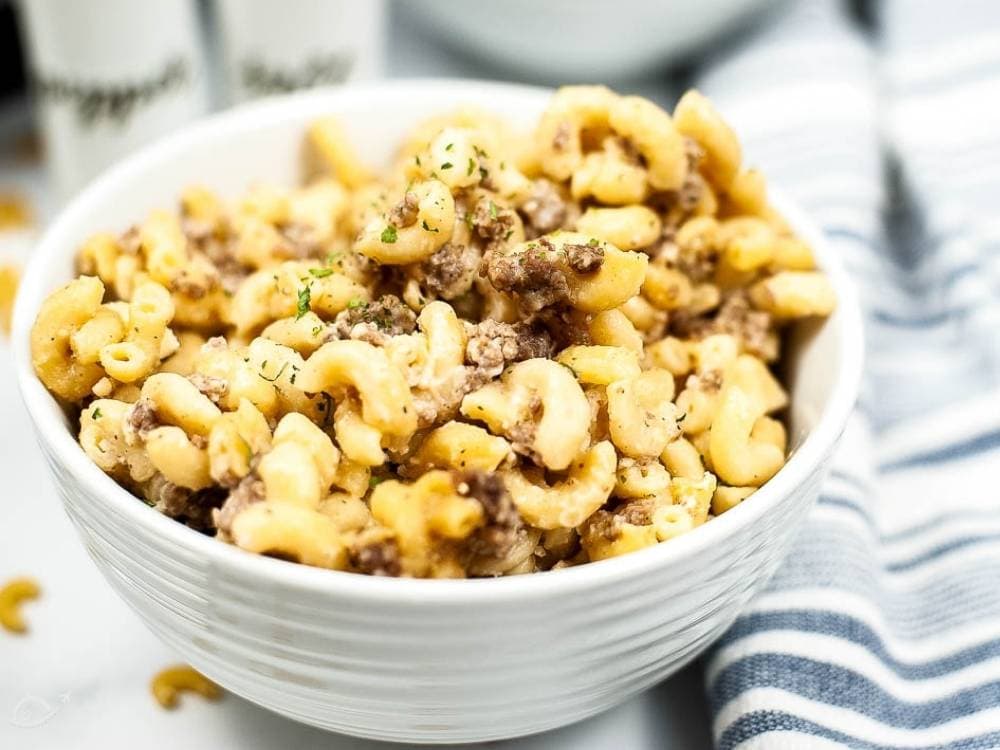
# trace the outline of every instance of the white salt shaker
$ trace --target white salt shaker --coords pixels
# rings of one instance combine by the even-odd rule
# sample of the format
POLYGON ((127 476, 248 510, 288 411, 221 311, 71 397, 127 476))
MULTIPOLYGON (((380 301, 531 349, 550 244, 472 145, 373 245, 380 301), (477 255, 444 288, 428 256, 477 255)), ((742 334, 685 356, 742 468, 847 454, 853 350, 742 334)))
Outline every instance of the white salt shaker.
POLYGON ((70 196, 104 168, 136 148, 205 113, 207 102, 195 0, 88 0, 79 3, 62 0, 25 0, 21 5, 29 57, 28 62, 45 142, 46 156, 57 194, 63 199, 70 196))
POLYGON ((381 0, 216 0, 217 15, 222 35, 229 103, 308 88, 376 78, 381 74, 385 7, 381 0))

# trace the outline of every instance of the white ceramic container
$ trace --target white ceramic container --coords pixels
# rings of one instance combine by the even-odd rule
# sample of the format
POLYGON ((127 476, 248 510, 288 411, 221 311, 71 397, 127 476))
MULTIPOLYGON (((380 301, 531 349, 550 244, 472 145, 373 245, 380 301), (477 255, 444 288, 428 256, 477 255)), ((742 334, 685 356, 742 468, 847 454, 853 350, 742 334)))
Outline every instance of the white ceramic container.
POLYGON ((560 0, 422 0, 418 2, 396 2, 396 11, 403 15, 400 27, 405 30, 412 24, 449 45, 528 80, 543 82, 604 82, 653 72, 657 68, 680 60, 713 41, 752 22, 753 14, 775 3, 773 0, 560 0))
POLYGON ((748 501, 681 538, 626 556, 566 570, 503 579, 432 581, 377 578, 310 568, 250 554, 197 533, 152 510, 102 473, 80 449, 60 409, 34 376, 29 359, 29 329, 44 295, 71 277, 76 245, 92 231, 124 228, 154 207, 174 206, 181 188, 196 181, 233 195, 255 180, 296 181, 303 128, 319 114, 337 113, 364 154, 385 160, 404 132, 420 118, 463 103, 485 106, 521 124, 531 123, 547 101, 545 90, 508 85, 442 80, 384 83, 296 95, 229 111, 151 146, 102 176, 77 197, 47 231, 24 278, 16 310, 14 341, 20 389, 67 511, 92 557, 111 585, 163 640, 194 666, 234 693, 294 719, 340 732, 388 740, 454 742, 507 738, 565 725, 618 704, 683 667, 722 633, 778 566, 800 521, 814 500, 857 394, 862 352, 860 316, 854 292, 840 262, 806 218, 777 194, 774 203, 813 245, 839 296, 839 308, 829 320, 799 332, 791 365, 791 437, 794 452, 786 466, 748 501))

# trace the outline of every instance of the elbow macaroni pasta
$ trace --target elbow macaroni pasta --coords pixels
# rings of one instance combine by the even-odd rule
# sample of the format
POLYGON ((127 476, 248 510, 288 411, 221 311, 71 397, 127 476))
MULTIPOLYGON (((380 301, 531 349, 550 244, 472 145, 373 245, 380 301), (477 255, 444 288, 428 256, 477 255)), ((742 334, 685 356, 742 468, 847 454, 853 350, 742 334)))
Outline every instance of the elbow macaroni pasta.
MULTIPOLYGON (((382 175, 367 167, 336 118, 319 119, 305 134, 311 177, 302 187, 257 184, 235 201, 196 185, 182 192, 177 211, 158 210, 122 234, 100 233, 82 243, 77 277, 44 300, 31 333, 31 356, 39 380, 77 417, 82 449, 101 469, 161 512, 244 550, 320 567, 377 575, 436 577, 514 575, 599 560, 669 541, 744 502, 783 466, 790 446, 780 416, 789 399, 771 367, 781 359, 781 329, 799 318, 828 315, 837 301, 807 246, 771 207, 763 175, 744 164, 738 139, 709 101, 697 92, 686 93, 671 114, 651 102, 594 85, 560 88, 531 135, 520 134, 489 113, 465 108, 419 124, 382 175)), ((153 684, 158 701, 172 706, 179 689, 214 695, 211 685, 189 670, 167 670, 153 684)), ((20 588, 0 591, 0 621, 16 624, 20 588)))

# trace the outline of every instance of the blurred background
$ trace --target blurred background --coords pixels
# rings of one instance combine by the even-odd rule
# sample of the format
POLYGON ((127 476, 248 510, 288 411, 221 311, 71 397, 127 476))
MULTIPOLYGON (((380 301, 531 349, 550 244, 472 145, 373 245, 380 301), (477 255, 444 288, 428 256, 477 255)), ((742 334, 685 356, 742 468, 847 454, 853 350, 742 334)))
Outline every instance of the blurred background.
POLYGON ((305 88, 387 77, 454 76, 552 84, 578 81, 603 82, 664 101, 671 96, 663 84, 666 69, 681 67, 691 53, 760 19, 759 14, 775 0, 701 0, 697 3, 620 0, 612 3, 575 0, 421 0, 390 2, 379 0, 89 0, 0 0, 0 188, 4 197, 4 214, 43 216, 75 192, 104 167, 140 145, 208 113, 252 99, 305 88), (11 209, 8 204, 20 193, 31 207, 11 209))

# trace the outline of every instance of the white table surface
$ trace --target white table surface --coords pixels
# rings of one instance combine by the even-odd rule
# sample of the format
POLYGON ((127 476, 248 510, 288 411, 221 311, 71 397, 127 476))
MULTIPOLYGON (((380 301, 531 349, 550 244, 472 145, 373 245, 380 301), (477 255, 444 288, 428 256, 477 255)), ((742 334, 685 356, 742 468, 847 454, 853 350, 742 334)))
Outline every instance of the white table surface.
MULTIPOLYGON (((6 341, 0 341, 0 516, 0 581, 23 574, 37 578, 43 589, 42 599, 25 607, 32 631, 22 638, 0 631, 0 748, 7 750, 45 750, 141 748, 145 750, 272 750, 359 750, 392 747, 318 731, 282 718, 230 694, 214 705, 189 695, 175 712, 162 711, 147 690, 151 674, 180 659, 148 632, 135 615, 112 593, 86 555, 57 499, 18 396, 6 341)), ((595 750, 602 748, 702 750, 711 746, 699 668, 694 666, 617 709, 567 729, 517 741, 470 746, 524 750, 595 750)), ((393 20, 386 73, 392 76, 456 75, 497 78, 504 76, 443 49, 411 40, 399 19, 393 20)), ((43 178, 36 169, 15 169, 0 160, 0 191, 16 186, 29 194, 42 217, 51 209, 43 178)), ((31 235, 0 232, 0 261, 25 258, 30 251, 31 235)), ((621 83, 621 87, 665 100, 671 93, 665 84, 650 80, 621 83)))

